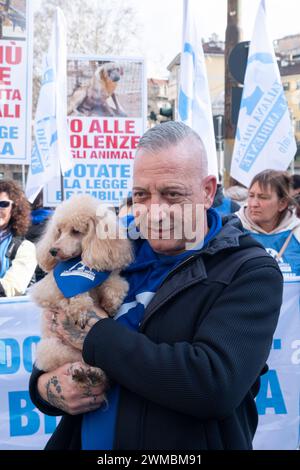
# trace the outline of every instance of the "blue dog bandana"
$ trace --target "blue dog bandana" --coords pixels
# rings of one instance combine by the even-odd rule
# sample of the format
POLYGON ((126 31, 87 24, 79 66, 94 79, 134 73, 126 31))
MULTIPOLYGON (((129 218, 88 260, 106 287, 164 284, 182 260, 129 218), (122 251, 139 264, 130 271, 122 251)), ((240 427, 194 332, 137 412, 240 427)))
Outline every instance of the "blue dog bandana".
POLYGON ((82 261, 80 257, 77 257, 69 260, 60 262, 54 269, 54 278, 59 289, 66 298, 70 298, 77 295, 88 291, 102 284, 110 276, 111 272, 107 271, 99 272, 86 266, 82 261))

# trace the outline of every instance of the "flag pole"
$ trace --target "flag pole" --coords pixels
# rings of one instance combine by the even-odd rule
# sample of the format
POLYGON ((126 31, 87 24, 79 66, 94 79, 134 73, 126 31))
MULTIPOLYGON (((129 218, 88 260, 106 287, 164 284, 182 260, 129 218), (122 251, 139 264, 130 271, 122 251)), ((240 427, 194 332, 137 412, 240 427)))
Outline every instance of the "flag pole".
POLYGON ((180 64, 180 81, 178 105, 178 119, 191 127, 201 138, 207 153, 208 163, 208 171, 210 175, 215 175, 218 180, 218 169, 213 120, 209 88, 207 76, 204 52, 202 46, 202 38, 201 34, 196 0, 184 0, 183 21, 183 36, 181 57, 180 64))
MULTIPOLYGON (((59 13, 58 9, 56 9, 56 19, 55 23, 56 31, 56 50, 59 50, 59 45, 60 47, 59 40, 59 21, 58 17, 59 13)), ((64 176, 63 171, 60 164, 60 182, 61 202, 65 201, 64 200, 64 176)), ((56 56, 56 71, 58 71, 60 66, 58 54, 56 56)))
POLYGON ((238 84, 236 80, 230 72, 228 64, 229 57, 231 52, 234 48, 242 39, 241 19, 242 5, 241 0, 227 0, 227 24, 225 36, 225 49, 224 53, 225 57, 225 92, 224 115, 224 169, 223 167, 224 175, 224 179, 225 187, 229 186, 230 169, 236 130, 236 126, 232 121, 232 115, 233 101, 232 97, 233 91, 238 89, 238 84))
MULTIPOLYGON (((55 23, 56 31, 56 50, 58 51, 60 46, 59 23, 59 10, 57 7, 56 12, 56 19, 55 23)), ((61 198, 61 202, 65 201, 64 200, 64 176, 62 168, 60 164, 60 180, 61 198)), ((61 64, 59 60, 59 56, 57 53, 56 58, 56 68, 57 74, 62 72, 60 71, 61 64)), ((56 97, 57 99, 57 94, 56 97)))
POLYGON ((26 185, 25 170, 25 166, 26 165, 22 164, 22 184, 23 190, 25 189, 26 185))
POLYGON ((43 65, 43 76, 35 119, 35 144, 33 148, 26 188, 26 194, 29 201, 32 202, 43 187, 52 181, 60 181, 61 191, 61 200, 64 200, 64 184, 63 175, 73 167, 73 162, 70 147, 70 143, 69 130, 67 120, 67 80, 66 73, 67 69, 66 65, 67 57, 66 34, 66 23, 62 10, 57 7, 55 21, 53 25, 48 51, 44 58, 43 65))
POLYGON ((64 176, 61 170, 60 178, 61 192, 61 202, 64 201, 64 176))

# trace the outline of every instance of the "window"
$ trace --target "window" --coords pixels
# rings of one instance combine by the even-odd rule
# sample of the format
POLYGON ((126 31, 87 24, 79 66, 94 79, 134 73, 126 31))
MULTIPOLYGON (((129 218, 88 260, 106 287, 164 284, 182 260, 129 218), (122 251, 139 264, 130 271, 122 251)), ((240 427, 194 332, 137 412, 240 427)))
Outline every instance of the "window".
POLYGON ((296 83, 296 89, 299 90, 300 88, 300 80, 297 80, 296 83))
POLYGON ((290 89, 290 83, 288 82, 283 82, 283 88, 286 92, 287 91, 290 89))
POLYGON ((297 120, 296 123, 296 132, 300 132, 300 120, 297 120))

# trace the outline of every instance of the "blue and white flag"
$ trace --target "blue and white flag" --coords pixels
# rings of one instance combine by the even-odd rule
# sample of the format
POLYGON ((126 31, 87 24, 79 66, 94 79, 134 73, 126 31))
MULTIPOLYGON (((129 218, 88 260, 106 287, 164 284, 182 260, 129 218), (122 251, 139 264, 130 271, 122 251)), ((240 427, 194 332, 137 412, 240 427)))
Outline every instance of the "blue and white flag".
POLYGON ((43 75, 41 88, 36 112, 34 129, 35 131, 35 143, 32 151, 30 168, 29 170, 26 188, 26 196, 32 203, 44 185, 60 175, 60 166, 63 173, 71 169, 73 165, 71 152, 69 142, 69 133, 67 121, 67 85, 66 62, 67 58, 66 41, 66 27, 64 15, 61 9, 57 8, 56 13, 56 19, 53 28, 48 53, 45 55, 43 63, 43 75))
POLYGON ((202 40, 199 27, 199 15, 196 10, 196 0, 184 0, 183 31, 183 46, 181 56, 180 85, 178 111, 179 120, 190 126, 193 130, 197 132, 202 139, 207 152, 208 162, 208 172, 218 177, 218 170, 216 150, 211 103, 206 70, 205 59, 202 44, 202 40))
POLYGON ((296 144, 288 107, 281 82, 280 75, 272 43, 267 31, 265 1, 261 0, 257 15, 252 39, 250 45, 241 104, 231 168, 231 176, 248 187, 253 177, 260 172, 266 169, 283 170, 287 169, 296 152, 296 144))

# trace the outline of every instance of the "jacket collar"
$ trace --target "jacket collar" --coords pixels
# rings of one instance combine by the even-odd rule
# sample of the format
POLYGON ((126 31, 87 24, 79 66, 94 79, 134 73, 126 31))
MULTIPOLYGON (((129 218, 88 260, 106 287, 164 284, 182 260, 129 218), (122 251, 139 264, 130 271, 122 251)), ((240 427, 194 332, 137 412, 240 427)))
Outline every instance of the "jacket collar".
MULTIPOLYGON (((238 247, 240 243, 239 242, 240 237, 246 235, 244 231, 243 226, 239 218, 231 214, 222 218, 222 227, 220 231, 202 248, 198 250, 191 250, 191 256, 203 255, 204 254, 213 255, 218 252, 225 249, 230 248, 238 247)), ((134 243, 135 250, 138 251, 146 240, 142 239, 137 239, 134 243)), ((134 262, 126 269, 130 270, 132 265, 134 267, 134 262)))
POLYGON ((220 251, 225 249, 238 247, 240 244, 240 238, 246 235, 243 229, 243 227, 240 221, 237 216, 231 215, 222 218, 222 223, 223 225, 221 229, 211 241, 201 250, 199 250, 198 254, 201 255, 205 254, 209 255, 213 255, 220 251))
MULTIPOLYGON (((207 277, 205 265, 203 259, 203 255, 207 255, 211 256, 226 249, 230 249, 240 247, 240 238, 248 235, 244 232, 243 227, 238 217, 231 215, 222 218, 223 227, 212 240, 210 240, 206 246, 200 250, 191 252, 191 256, 187 257, 184 261, 175 267, 175 269, 170 272, 166 279, 167 279, 176 271, 183 271, 183 275, 185 276, 186 267, 192 260, 197 260, 198 269, 195 271, 198 273, 197 278, 199 282, 199 276, 202 280, 207 277)), ((253 241, 255 245, 258 242, 253 241)))
POLYGON ((201 250, 194 252, 179 265, 175 269, 171 271, 159 289, 150 302, 146 309, 144 318, 141 325, 141 331, 154 312, 167 301, 179 293, 178 286, 180 286, 180 291, 207 278, 207 274, 205 265, 202 254, 213 255, 225 249, 235 248, 240 246, 240 238, 246 235, 243 230, 240 220, 235 215, 230 215, 222 219, 223 227, 213 239, 201 250), (193 262, 194 269, 189 269, 190 262, 193 262), (176 273, 176 277, 172 276, 176 273))

